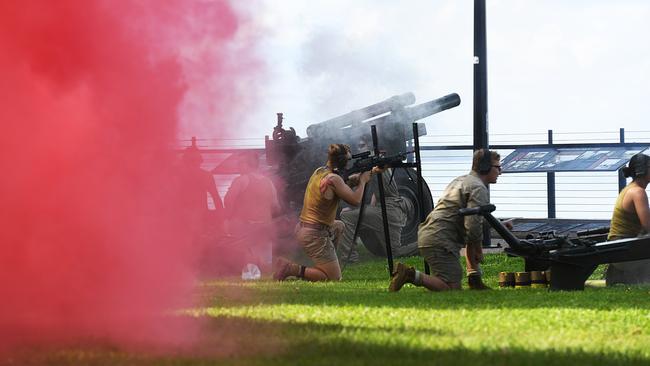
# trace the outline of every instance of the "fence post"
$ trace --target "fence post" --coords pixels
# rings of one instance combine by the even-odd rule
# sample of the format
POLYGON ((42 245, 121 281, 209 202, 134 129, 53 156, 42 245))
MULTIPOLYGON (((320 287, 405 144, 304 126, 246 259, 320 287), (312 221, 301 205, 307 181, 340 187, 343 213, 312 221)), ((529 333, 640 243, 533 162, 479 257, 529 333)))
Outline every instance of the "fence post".
MULTIPOLYGON (((548 218, 556 218, 556 206, 555 183, 555 172, 547 172, 547 214, 548 218)), ((551 145, 553 144, 553 131, 548 129, 548 144, 551 145)))
MULTIPOLYGON (((623 190, 625 188, 626 184, 626 180, 622 168, 618 170, 618 184, 619 192, 623 190)), ((624 128, 620 128, 619 131, 619 142, 624 144, 625 140, 625 135, 624 128)))

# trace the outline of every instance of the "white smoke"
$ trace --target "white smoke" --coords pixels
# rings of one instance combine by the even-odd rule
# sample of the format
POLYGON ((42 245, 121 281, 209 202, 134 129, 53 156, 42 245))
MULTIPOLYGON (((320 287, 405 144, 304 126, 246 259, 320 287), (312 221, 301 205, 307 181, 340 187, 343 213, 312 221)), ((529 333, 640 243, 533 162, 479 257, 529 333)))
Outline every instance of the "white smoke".
MULTIPOLYGON (((454 92, 461 96, 462 105, 426 119, 429 134, 472 134, 473 2, 452 0, 416 0, 405 2, 367 0, 343 1, 260 0, 253 2, 236 2, 251 18, 244 31, 262 38, 255 46, 264 64, 266 78, 262 80, 241 80, 237 87, 242 96, 248 89, 257 92, 259 102, 242 112, 240 130, 234 132, 237 136, 262 139, 273 130, 276 112, 285 112, 285 127, 293 126, 302 137, 307 125, 328 119, 405 92, 413 92, 420 103, 454 92)), ((513 0, 492 0, 487 3, 489 112, 491 133, 581 130, 643 129, 645 125, 645 100, 650 82, 650 49, 639 40, 648 30, 646 19, 650 16, 650 3, 639 1, 518 2, 513 0)), ((193 119, 203 118, 200 112, 193 119)))

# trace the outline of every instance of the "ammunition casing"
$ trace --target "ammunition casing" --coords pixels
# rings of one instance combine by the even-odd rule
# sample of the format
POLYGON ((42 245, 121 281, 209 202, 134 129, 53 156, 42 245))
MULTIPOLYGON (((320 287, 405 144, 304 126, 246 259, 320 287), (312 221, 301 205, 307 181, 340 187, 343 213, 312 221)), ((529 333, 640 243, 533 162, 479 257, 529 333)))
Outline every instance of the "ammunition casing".
POLYGON ((515 287, 515 273, 513 272, 500 272, 499 275, 499 287, 503 288, 510 287, 515 287))
POLYGON ((526 288, 531 286, 531 281, 530 272, 516 272, 515 275, 515 288, 526 288))
POLYGON ((531 285, 532 288, 543 288, 547 287, 547 283, 545 275, 543 271, 531 271, 530 273, 531 285))

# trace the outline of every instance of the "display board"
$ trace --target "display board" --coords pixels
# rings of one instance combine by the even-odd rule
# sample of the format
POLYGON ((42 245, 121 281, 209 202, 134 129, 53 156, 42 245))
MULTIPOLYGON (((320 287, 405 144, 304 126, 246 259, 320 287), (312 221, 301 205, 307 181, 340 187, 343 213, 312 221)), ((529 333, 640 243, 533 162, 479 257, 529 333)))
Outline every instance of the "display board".
POLYGON ((590 148, 521 148, 517 149, 501 161, 503 173, 546 172, 595 171, 616 171, 625 165, 633 155, 645 151, 648 147, 612 147, 590 148))

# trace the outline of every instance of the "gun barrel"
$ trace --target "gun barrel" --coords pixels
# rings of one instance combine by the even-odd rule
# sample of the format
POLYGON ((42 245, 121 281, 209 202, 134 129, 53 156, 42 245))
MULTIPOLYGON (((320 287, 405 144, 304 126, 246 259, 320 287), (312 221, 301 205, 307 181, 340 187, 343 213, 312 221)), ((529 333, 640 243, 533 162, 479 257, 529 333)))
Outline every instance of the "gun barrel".
POLYGON ((453 93, 437 99, 411 107, 406 108, 406 113, 407 112, 411 121, 416 121, 427 117, 445 110, 453 108, 459 105, 461 101, 459 95, 455 93, 453 93))
POLYGON ((578 231, 576 233, 577 236, 585 236, 603 234, 608 234, 610 230, 610 226, 606 226, 602 227, 593 229, 578 231))
POLYGON ((352 157, 353 160, 362 158, 366 158, 370 156, 371 154, 371 152, 369 151, 364 151, 366 152, 356 153, 358 154, 353 154, 352 157))
MULTIPOLYGON (((399 121, 403 125, 405 134, 404 137, 408 139, 413 138, 410 124, 416 121, 457 106, 461 103, 459 94, 454 93, 414 106, 404 108, 403 112, 380 117, 364 123, 356 129, 367 129, 367 126, 373 124, 379 126, 383 124, 394 124, 399 121)), ((419 136, 426 135, 426 128, 423 123, 418 125, 419 136)))
POLYGON ((385 100, 374 104, 345 114, 322 122, 313 124, 307 127, 307 135, 311 138, 326 134, 329 129, 340 129, 348 126, 356 122, 361 122, 368 119, 391 111, 400 108, 413 104, 415 100, 414 94, 409 92, 400 95, 396 95, 385 100))

